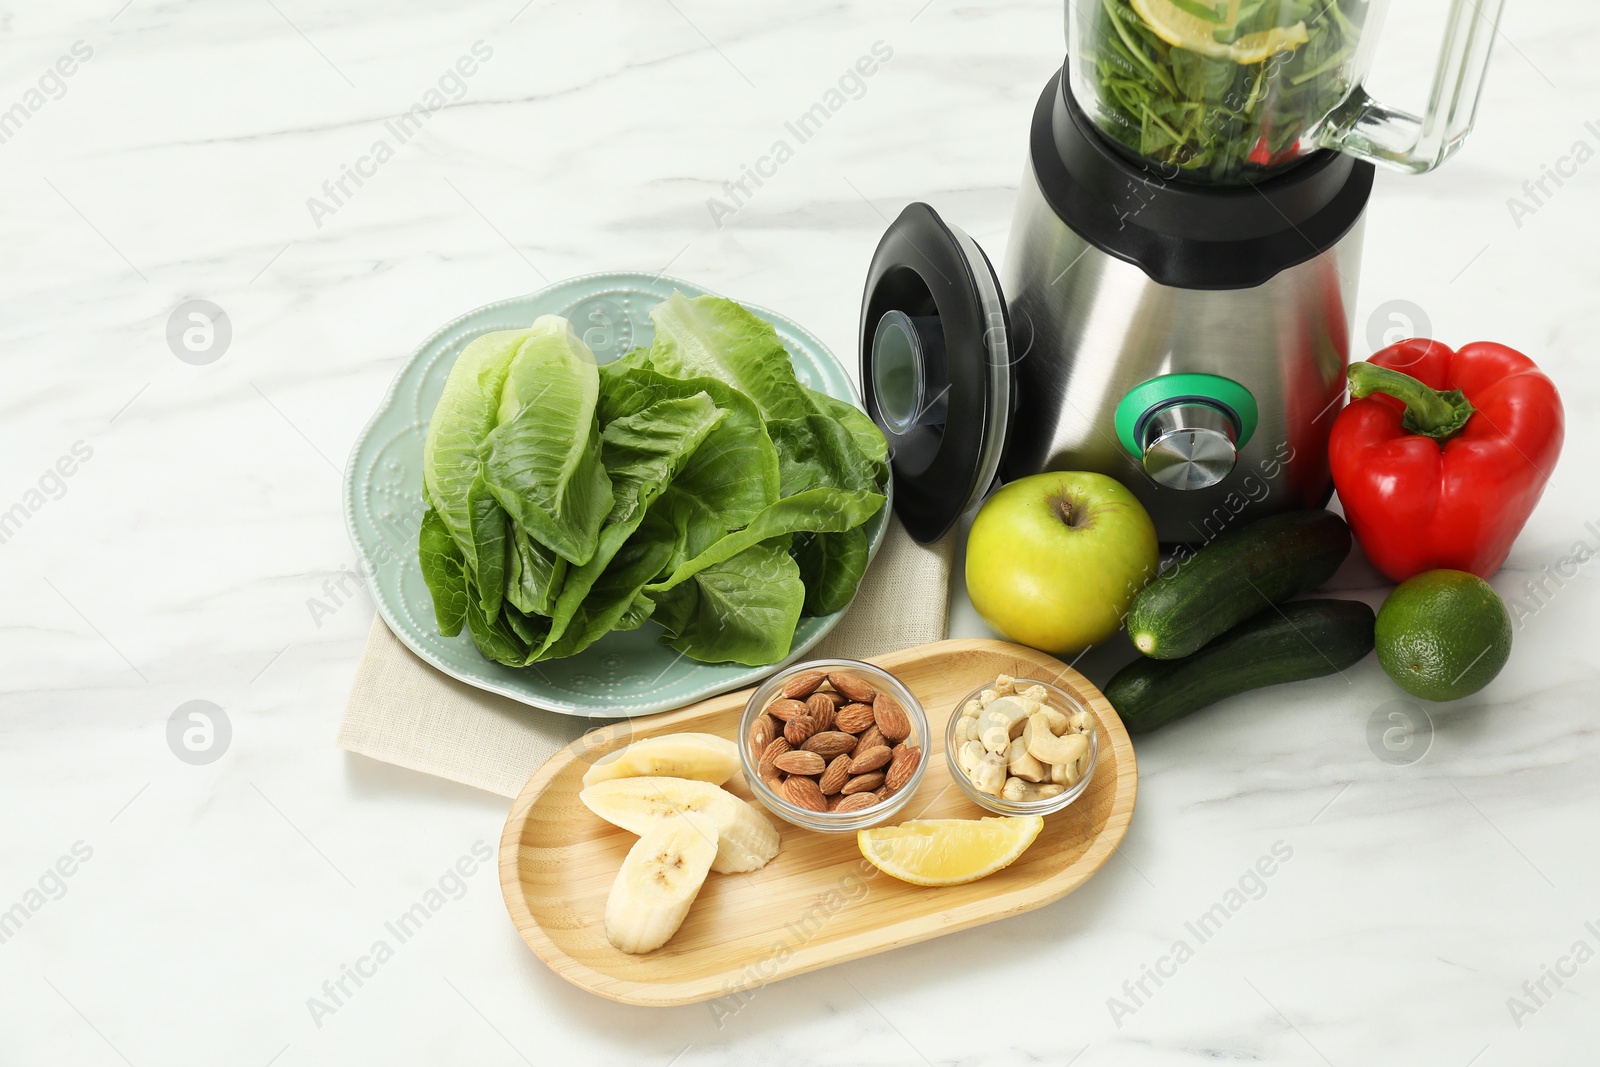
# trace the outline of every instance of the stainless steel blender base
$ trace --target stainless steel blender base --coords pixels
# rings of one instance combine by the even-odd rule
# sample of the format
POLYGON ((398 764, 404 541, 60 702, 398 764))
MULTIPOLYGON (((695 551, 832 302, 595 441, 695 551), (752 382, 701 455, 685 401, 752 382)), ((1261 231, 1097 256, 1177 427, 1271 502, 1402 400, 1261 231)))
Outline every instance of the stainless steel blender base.
POLYGON ((1023 176, 1002 275, 1010 313, 1016 401, 1001 475, 1008 480, 1045 470, 1090 470, 1116 477, 1141 498, 1163 542, 1207 542, 1237 522, 1288 509, 1321 506, 1331 490, 1326 458, 1327 436, 1343 397, 1362 231, 1360 219, 1334 246, 1252 288, 1200 290, 1164 286, 1140 269, 1089 244, 1069 227, 1044 198, 1030 165, 1023 176), (1226 478, 1207 488, 1187 490, 1161 486, 1120 442, 1113 422, 1118 402, 1134 387, 1154 377, 1181 372, 1207 373, 1236 380, 1254 395, 1261 420, 1226 478))

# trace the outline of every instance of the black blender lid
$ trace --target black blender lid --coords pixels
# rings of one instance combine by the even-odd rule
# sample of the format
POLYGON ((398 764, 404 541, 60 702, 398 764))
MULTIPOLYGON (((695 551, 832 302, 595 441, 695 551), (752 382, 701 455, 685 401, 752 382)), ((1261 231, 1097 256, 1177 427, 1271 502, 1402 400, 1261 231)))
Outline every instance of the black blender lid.
POLYGON ((887 229, 874 255, 865 285, 859 341, 862 387, 868 413, 888 439, 894 482, 895 510, 913 539, 930 543, 949 530, 965 510, 979 502, 997 477, 1012 405, 1013 354, 1009 318, 998 277, 982 249, 958 228, 946 224, 929 204, 912 202, 887 229))

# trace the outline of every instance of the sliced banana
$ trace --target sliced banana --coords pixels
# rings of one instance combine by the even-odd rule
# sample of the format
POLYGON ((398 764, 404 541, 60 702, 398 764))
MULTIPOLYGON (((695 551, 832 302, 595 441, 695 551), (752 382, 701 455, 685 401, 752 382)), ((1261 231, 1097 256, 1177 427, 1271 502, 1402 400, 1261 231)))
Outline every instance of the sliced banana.
POLYGON ((717 856, 710 869, 719 873, 748 872, 765 866, 779 852, 779 835, 770 822, 750 804, 714 784, 689 779, 653 776, 615 779, 598 783, 581 791, 578 798, 600 819, 642 836, 660 822, 683 813, 700 813, 712 818, 719 833, 717 856))
POLYGON ((649 776, 666 776, 698 780, 721 786, 739 770, 738 750, 734 742, 712 734, 684 732, 640 740, 606 755, 594 763, 583 776, 583 785, 587 787, 603 781, 621 778, 649 776))
POLYGON ((705 814, 689 813, 674 815, 655 823, 632 847, 614 881, 605 909, 605 927, 608 940, 621 951, 637 954, 653 951, 666 943, 678 931, 706 877, 718 850, 718 831, 715 821, 705 814))

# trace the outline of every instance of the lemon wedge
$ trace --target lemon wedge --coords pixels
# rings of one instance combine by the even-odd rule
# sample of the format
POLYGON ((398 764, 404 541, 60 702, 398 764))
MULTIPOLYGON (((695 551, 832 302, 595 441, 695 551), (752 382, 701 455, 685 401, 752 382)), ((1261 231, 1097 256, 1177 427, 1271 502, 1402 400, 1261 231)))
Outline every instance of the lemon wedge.
POLYGON ((951 886, 975 881, 1003 869, 1021 856, 1043 830, 1043 818, 1039 816, 993 817, 978 819, 913 820, 899 825, 870 828, 858 831, 858 846, 865 859, 880 870, 900 880, 923 886, 951 886))
POLYGON ((1182 9, 1170 0, 1131 0, 1132 8, 1154 33, 1169 44, 1212 58, 1227 59, 1242 65, 1262 62, 1276 54, 1293 50, 1310 39, 1304 21, 1288 26, 1245 34, 1228 43, 1219 42, 1212 36, 1215 31, 1229 29, 1237 22, 1239 0, 1229 0, 1226 12, 1221 21, 1213 22, 1182 9))

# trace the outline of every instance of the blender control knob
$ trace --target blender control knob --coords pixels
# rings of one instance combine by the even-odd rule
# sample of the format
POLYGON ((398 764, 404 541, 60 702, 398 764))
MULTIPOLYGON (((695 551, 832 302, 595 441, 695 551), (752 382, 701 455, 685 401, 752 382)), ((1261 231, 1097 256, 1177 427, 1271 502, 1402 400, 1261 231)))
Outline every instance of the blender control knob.
POLYGON ((1161 486, 1179 490, 1198 490, 1217 484, 1231 472, 1236 462, 1238 429, 1230 415, 1218 407, 1201 401, 1181 401, 1159 409, 1147 416, 1142 429, 1142 461, 1145 472, 1161 486))

